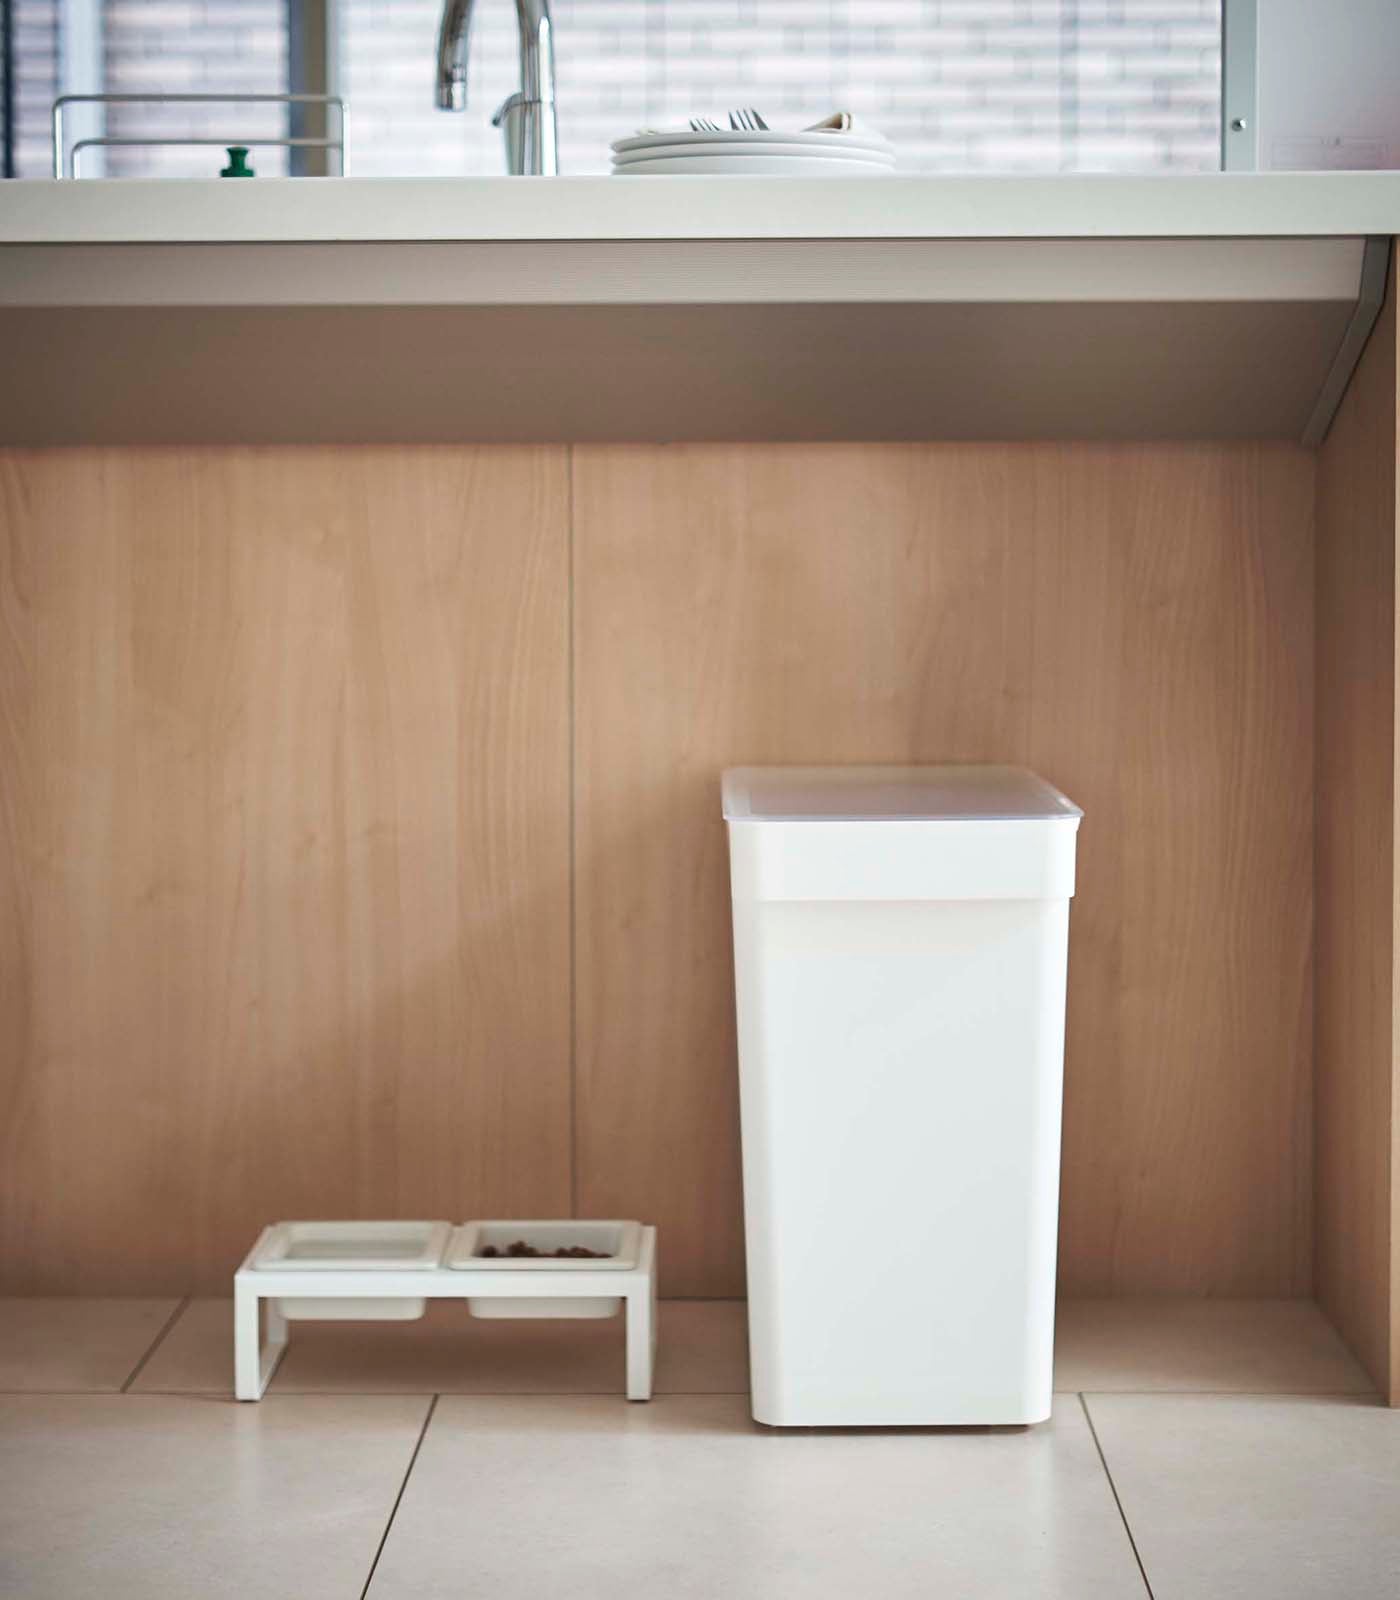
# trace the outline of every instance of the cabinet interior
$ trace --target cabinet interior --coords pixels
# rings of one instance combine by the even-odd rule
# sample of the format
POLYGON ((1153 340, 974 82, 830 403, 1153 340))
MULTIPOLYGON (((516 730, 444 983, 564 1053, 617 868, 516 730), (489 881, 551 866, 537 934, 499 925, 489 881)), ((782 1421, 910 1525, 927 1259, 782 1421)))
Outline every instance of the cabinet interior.
POLYGON ((261 1226, 275 1217, 639 1216, 660 1226, 665 1294, 704 1297, 744 1292, 726 858, 717 777, 726 764, 987 760, 1030 764, 1085 808, 1070 957, 1060 1281, 1066 1295, 1317 1296, 1387 1394, 1397 1389, 1393 1047, 1396 335, 1393 296, 1325 443, 846 443, 94 447, 0 451, 0 1054, 6 1062, 0 1169, 0 1272, 11 1293, 218 1293, 261 1226))

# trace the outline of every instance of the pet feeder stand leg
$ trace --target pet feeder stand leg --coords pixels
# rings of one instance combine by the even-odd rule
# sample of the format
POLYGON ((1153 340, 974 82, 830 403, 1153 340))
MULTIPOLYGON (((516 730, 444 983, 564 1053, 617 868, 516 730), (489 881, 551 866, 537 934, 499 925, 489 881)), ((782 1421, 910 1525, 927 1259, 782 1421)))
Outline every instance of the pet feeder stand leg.
POLYGON ((287 1346, 287 1324, 273 1299, 260 1297, 255 1287, 236 1280, 234 1301, 235 1341, 235 1398, 241 1401, 257 1401, 264 1394, 287 1346), (260 1307, 265 1321, 265 1333, 260 1321, 260 1307))
POLYGON ((625 1293, 626 1337, 626 1394, 630 1401, 648 1401, 652 1395, 657 1333, 655 1230, 649 1227, 645 1232, 641 1258, 625 1293))

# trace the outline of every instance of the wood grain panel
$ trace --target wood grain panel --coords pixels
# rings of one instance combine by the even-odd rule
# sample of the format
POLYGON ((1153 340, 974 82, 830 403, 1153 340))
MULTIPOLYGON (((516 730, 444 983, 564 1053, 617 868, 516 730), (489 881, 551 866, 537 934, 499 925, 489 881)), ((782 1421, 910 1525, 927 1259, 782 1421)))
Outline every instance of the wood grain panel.
POLYGON ((1071 938, 1060 1274, 1065 1293, 1299 1294, 1311 1288, 1311 957, 1312 459, 1299 450, 1081 449, 1039 453, 1031 762, 1085 806, 1071 938))
POLYGON ((1317 614, 1318 660, 1316 891, 1317 937, 1316 1117, 1317 1121, 1317 1288, 1320 1301, 1392 1404, 1400 1399, 1400 1217, 1397 1213, 1397 1153, 1396 944, 1396 748, 1397 324, 1394 269, 1386 304, 1319 459, 1317 490, 1317 614))
POLYGON ((1289 1294, 1308 1286, 1311 760, 1311 458, 1289 447, 713 447, 575 450, 577 1169, 581 1210, 650 1216, 661 1222, 669 1293, 720 1294, 739 1290, 740 1217, 727 881, 716 777, 731 762, 1030 760, 1085 804, 1081 888, 1073 919, 1062 1278, 1069 1289, 1289 1294))
POLYGON ((262 1223, 279 1216, 559 1213, 568 1208, 570 1099, 567 478, 562 450, 357 450, 11 453, 0 458, 4 521, 0 605, 4 955, 18 955, 0 991, 7 1107, 0 1158, 0 1260, 11 1291, 157 1292, 219 1287, 262 1223))
POLYGON ((218 1285, 260 1221, 279 1214, 595 1213, 659 1221, 668 1292, 734 1293, 743 1287, 727 881, 716 777, 729 762, 1018 759, 1038 766, 1086 805, 1071 962, 1061 1279, 1074 1292, 1295 1293, 1309 1287, 1312 459, 1287 446, 601 446, 574 452, 574 794, 569 794, 568 488, 563 450, 510 448, 8 453, 0 463, 0 1267, 12 1289, 177 1290, 218 1285), (576 808, 577 1167, 570 1185, 569 809, 576 808))

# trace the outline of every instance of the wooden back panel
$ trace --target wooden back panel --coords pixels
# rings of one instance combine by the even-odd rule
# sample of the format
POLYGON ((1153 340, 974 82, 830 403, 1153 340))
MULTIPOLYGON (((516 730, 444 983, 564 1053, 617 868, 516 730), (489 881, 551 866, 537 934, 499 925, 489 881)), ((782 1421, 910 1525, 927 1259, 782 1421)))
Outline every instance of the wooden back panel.
POLYGON ((3 1112, 0 1116, 0 1262, 10 1291, 129 1293, 219 1289, 264 1222, 286 1216, 441 1216, 568 1211, 570 1075, 566 457, 561 449, 311 451, 13 453, 0 459, 0 733, 3 1112))
POLYGON ((0 1273, 11 1291, 152 1292, 218 1288, 262 1221, 281 1215, 623 1214, 659 1222, 667 1292, 728 1295, 743 1285, 726 859, 716 779, 729 762, 1017 759, 1034 764, 1086 806, 1071 947, 1061 1278, 1069 1290, 1288 1294, 1310 1285, 1312 457, 1288 446, 756 446, 549 448, 12 451, 0 457, 0 1273))

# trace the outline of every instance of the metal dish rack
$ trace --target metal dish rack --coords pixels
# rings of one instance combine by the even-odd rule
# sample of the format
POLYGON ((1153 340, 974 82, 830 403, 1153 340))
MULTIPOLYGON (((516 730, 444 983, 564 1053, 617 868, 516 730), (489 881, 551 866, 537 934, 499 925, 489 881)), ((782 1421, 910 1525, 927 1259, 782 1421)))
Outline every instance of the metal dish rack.
POLYGON ((317 148, 335 152, 340 177, 349 173, 349 115, 347 101, 340 95, 292 93, 266 94, 181 93, 159 94, 64 94, 52 102, 53 176, 57 179, 78 179, 79 156, 86 149, 111 146, 134 147, 173 146, 227 148, 234 146, 246 147, 317 148), (188 105, 282 104, 288 106, 323 106, 336 113, 337 133, 322 136, 248 137, 238 134, 222 137, 200 136, 178 137, 129 137, 99 136, 76 139, 69 147, 65 130, 65 109, 72 106, 109 104, 188 105))

